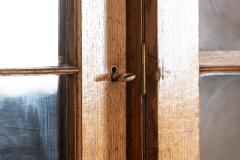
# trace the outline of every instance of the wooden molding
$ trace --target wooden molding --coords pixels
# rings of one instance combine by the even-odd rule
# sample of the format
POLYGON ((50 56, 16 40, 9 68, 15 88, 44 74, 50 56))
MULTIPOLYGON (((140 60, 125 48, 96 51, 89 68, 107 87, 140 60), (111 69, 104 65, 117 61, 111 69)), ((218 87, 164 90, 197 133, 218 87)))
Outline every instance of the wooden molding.
POLYGON ((80 70, 78 68, 74 67, 42 67, 40 68, 12 68, 14 69, 9 68, 5 69, 5 68, 0 69, 0 76, 21 75, 38 75, 51 74, 60 75, 69 74, 67 75, 75 74, 79 73, 80 70))
POLYGON ((201 73, 206 72, 240 72, 240 66, 211 66, 209 67, 200 67, 200 71, 201 73))
POLYGON ((212 66, 240 66, 240 51, 200 51, 200 65, 201 67, 212 66))
POLYGON ((200 51, 200 72, 239 72, 240 70, 240 51, 200 51))

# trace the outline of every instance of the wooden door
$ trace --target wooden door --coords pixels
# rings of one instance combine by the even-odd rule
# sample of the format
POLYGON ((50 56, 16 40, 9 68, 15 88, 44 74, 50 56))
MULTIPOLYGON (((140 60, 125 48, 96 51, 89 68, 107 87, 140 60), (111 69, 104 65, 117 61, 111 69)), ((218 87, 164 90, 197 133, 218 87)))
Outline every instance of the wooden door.
POLYGON ((114 65, 118 66, 119 72, 124 73, 126 72, 126 5, 125 1, 111 0, 82 0, 82 27, 82 76, 82 145, 82 160, 126 160, 126 83, 111 83, 111 67, 114 65))
POLYGON ((199 160, 199 108, 198 77, 199 73, 198 54, 198 0, 158 0, 142 1, 132 0, 121 1, 109 0, 82 0, 82 87, 82 159, 113 160, 111 159, 123 160, 199 160), (117 65, 121 73, 132 72, 138 76, 133 82, 127 84, 123 83, 114 84, 110 82, 111 66, 117 65), (143 90, 146 86, 146 92, 143 90))
POLYGON ((147 79, 146 86, 147 90, 146 121, 146 160, 199 160, 199 154, 199 95, 198 82, 199 78, 198 41, 198 0, 152 0, 146 2, 145 10, 146 22, 146 45, 147 79))

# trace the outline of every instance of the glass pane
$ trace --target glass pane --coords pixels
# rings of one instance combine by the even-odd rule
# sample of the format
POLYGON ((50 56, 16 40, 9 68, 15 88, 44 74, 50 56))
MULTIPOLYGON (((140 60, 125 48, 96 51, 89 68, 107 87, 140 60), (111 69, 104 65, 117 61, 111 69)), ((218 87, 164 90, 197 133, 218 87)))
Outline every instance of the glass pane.
POLYGON ((64 143, 64 137, 62 136, 62 132, 60 128, 61 121, 60 114, 63 110, 61 110, 59 105, 58 76, 36 76, 34 77, 0 77, 0 160, 58 160, 60 157, 60 144, 64 143))
POLYGON ((199 26, 200 32, 200 50, 239 50, 240 48, 240 29, 239 31, 240 25, 240 1, 238 0, 200 0, 200 28, 199 26))
POLYGON ((240 75, 209 75, 207 76, 202 76, 200 79, 200 101, 201 105, 200 114, 200 140, 201 160, 236 160, 240 159, 240 154, 239 150, 240 146, 240 124, 239 126, 240 118, 240 75))
POLYGON ((1 21, 0 30, 0 67, 4 68, 17 67, 30 67, 53 66, 58 66, 58 40, 60 39, 59 34, 59 0, 0 0, 0 17, 1 21))

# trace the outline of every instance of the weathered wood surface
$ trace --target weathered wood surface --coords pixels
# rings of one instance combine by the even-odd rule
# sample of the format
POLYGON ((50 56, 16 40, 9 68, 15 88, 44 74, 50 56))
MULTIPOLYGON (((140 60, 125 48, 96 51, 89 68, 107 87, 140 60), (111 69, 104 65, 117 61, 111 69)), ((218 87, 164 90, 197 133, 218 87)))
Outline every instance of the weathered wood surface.
POLYGON ((201 51, 200 54, 200 66, 203 67, 214 67, 219 66, 217 67, 232 66, 240 66, 240 51, 201 51))
POLYGON ((199 160, 199 92, 198 88, 199 74, 199 59, 198 55, 199 51, 198 40, 198 0, 160 0, 158 3, 158 56, 156 54, 160 76, 155 76, 159 78, 158 85, 157 97, 158 111, 158 159, 163 160, 199 160))
POLYGON ((82 160, 122 160, 126 159, 126 90, 125 83, 114 84, 110 82, 110 73, 112 65, 117 65, 119 68, 119 72, 124 73, 126 66, 125 62, 126 56, 126 5, 125 1, 107 0, 82 0, 82 160))

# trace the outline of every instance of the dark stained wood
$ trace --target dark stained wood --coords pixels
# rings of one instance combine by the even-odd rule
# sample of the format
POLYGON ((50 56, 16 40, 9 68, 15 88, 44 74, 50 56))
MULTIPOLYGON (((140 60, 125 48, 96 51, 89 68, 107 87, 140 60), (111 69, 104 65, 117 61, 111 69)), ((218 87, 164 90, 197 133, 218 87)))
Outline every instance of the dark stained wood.
POLYGON ((126 69, 128 73, 132 73, 136 74, 136 78, 133 82, 127 83, 127 103, 126 107, 127 115, 127 150, 126 148, 127 154, 127 160, 143 160, 144 152, 143 148, 144 144, 144 140, 143 139, 144 135, 143 130, 143 106, 141 102, 142 80, 142 69, 141 65, 142 49, 141 43, 142 45, 142 7, 141 0, 126 0, 127 12, 127 40, 126 44, 127 49, 126 62, 126 69))
MULTIPOLYGON (((68 78, 64 76, 60 76, 59 79, 58 86, 59 84, 58 97, 59 99, 58 104, 60 108, 59 111, 59 125, 60 131, 61 131, 59 136, 60 148, 60 160, 64 160, 68 159, 68 151, 69 149, 68 144, 69 128, 71 128, 69 124, 68 123, 68 116, 69 118, 68 110, 69 106, 68 105, 68 98, 69 100, 68 94, 69 90, 68 89, 68 78)), ((58 44, 59 50, 58 56, 59 56, 58 60, 59 66, 61 66, 65 64, 67 55, 66 48, 66 31, 67 27, 66 22, 66 11, 67 9, 66 4, 67 0, 60 0, 59 17, 60 22, 59 31, 59 40, 58 44)))
POLYGON ((82 56, 81 47, 82 40, 81 33, 82 29, 81 25, 81 6, 82 0, 67 0, 66 5, 66 49, 67 57, 64 59, 66 64, 76 66, 78 72, 72 75, 69 75, 67 84, 68 94, 68 123, 69 127, 68 136, 68 160, 78 160, 82 159, 82 121, 82 93, 81 95, 82 88, 81 83, 82 85, 82 65, 81 54, 82 56))
POLYGON ((158 82, 160 74, 159 72, 158 63, 158 58, 157 35, 157 0, 147 0, 145 6, 145 21, 146 33, 145 37, 146 49, 146 53, 147 59, 146 57, 147 83, 146 87, 147 91, 147 94, 146 99, 147 97, 146 106, 146 160, 158 160, 158 140, 157 142, 158 136, 158 98, 157 100, 158 94, 158 82))
POLYGON ((68 84, 67 77, 65 76, 60 76, 59 79, 59 89, 57 93, 58 93, 58 106, 60 107, 59 112, 59 125, 60 131, 59 138, 59 142, 61 142, 59 145, 60 154, 61 160, 64 160, 68 158, 68 147, 65 146, 68 146, 68 125, 67 121, 68 123, 67 117, 68 119, 68 95, 67 82, 68 84))
POLYGON ((79 108, 78 92, 77 83, 78 85, 77 80, 78 79, 76 75, 72 75, 68 76, 68 81, 67 85, 68 89, 68 104, 68 117, 67 115, 68 123, 68 139, 67 137, 68 143, 68 159, 71 160, 78 160, 80 159, 79 154, 78 152, 81 151, 80 148, 77 147, 79 142, 77 138, 80 137, 77 135, 81 134, 78 130, 78 123, 77 125, 78 120, 79 116, 78 118, 79 112, 78 114, 79 108))
POLYGON ((60 20, 59 25, 59 40, 58 44, 59 50, 58 56, 59 54, 59 66, 61 66, 65 64, 66 64, 67 55, 66 48, 66 34, 67 36, 66 31, 67 31, 66 18, 66 8, 67 10, 66 4, 67 0, 59 0, 60 5, 59 6, 59 22, 60 20))
POLYGON ((67 56, 65 60, 65 62, 69 65, 76 65, 77 58, 78 44, 79 46, 78 40, 79 36, 77 30, 80 28, 77 28, 79 21, 78 17, 77 17, 80 11, 81 10, 76 10, 80 8, 76 5, 79 5, 81 1, 82 0, 66 0, 66 38, 66 50, 67 56))
POLYGON ((82 158, 82 114, 82 0, 75 0, 76 24, 76 48, 76 65, 79 70, 79 72, 76 76, 75 74, 75 86, 74 86, 76 94, 75 101, 76 101, 76 105, 75 109, 76 113, 75 112, 76 118, 76 130, 75 128, 76 134, 76 139, 75 143, 76 143, 75 147, 76 153, 76 160, 81 160, 82 158))
POLYGON ((41 68, 23 68, 5 69, 1 68, 0 71, 0 75, 3 76, 20 75, 37 75, 52 74, 59 75, 66 74, 64 75, 71 74, 76 74, 80 72, 80 70, 78 68, 74 67, 43 67, 41 68))

